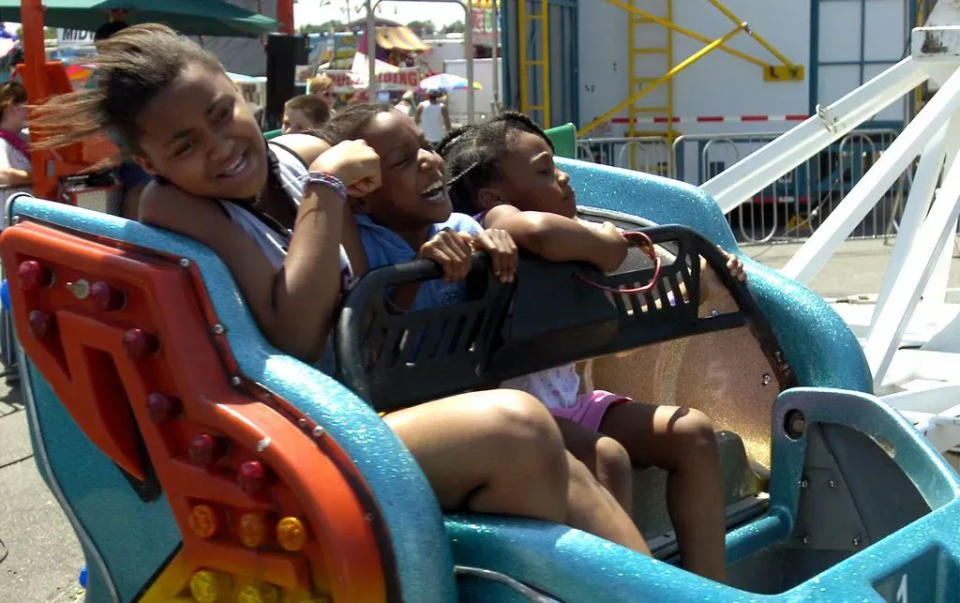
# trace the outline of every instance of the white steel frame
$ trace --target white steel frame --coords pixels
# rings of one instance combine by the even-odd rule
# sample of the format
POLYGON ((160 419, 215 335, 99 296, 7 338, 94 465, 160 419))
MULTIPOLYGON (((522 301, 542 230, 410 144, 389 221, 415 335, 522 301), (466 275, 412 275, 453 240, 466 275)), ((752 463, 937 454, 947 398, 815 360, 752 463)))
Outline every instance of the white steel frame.
POLYGON ((916 158, 920 157, 899 228, 898 235, 863 345, 876 387, 896 391, 883 398, 914 422, 941 451, 960 448, 960 315, 916 350, 899 350, 903 335, 919 304, 946 309, 946 284, 960 207, 960 1, 946 0, 937 4, 926 27, 915 28, 911 35, 912 55, 827 107, 817 107, 817 114, 703 184, 702 189, 712 195, 726 214, 779 178, 924 82, 941 84, 936 93, 786 265, 782 273, 807 285, 854 229, 916 158), (923 384, 917 390, 906 382, 923 384))

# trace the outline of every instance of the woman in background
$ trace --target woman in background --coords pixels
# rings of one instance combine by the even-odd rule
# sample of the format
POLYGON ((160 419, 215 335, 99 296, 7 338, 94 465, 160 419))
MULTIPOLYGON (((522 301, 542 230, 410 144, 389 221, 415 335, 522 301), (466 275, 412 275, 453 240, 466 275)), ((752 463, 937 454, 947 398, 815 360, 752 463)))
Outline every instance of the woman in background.
POLYGON ((27 115, 27 94, 23 85, 16 81, 9 81, 0 86, 0 201, 4 201, 15 192, 31 192, 32 170, 28 144, 22 132, 26 125, 27 115))

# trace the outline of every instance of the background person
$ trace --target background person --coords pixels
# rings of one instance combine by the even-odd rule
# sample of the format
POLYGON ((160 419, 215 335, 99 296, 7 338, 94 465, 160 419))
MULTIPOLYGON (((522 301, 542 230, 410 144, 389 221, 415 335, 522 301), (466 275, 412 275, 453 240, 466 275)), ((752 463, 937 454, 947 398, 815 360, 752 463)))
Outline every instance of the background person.
POLYGON ((27 120, 27 94, 23 85, 16 81, 9 81, 0 86, 0 201, 4 201, 15 192, 31 191, 32 177, 32 168, 27 142, 22 133, 27 120))
POLYGON ((309 94, 304 94, 292 98, 285 103, 282 121, 282 134, 291 134, 311 131, 321 127, 330 119, 330 108, 322 98, 309 94))
POLYGON ((315 95, 321 97, 327 104, 332 114, 336 101, 336 95, 334 89, 334 82, 327 74, 320 74, 309 80, 308 84, 309 94, 315 95))
POLYGON ((437 145, 451 129, 450 119, 446 105, 441 100, 441 91, 437 89, 432 89, 427 92, 427 99, 419 104, 416 110, 415 118, 416 124, 420 127, 428 141, 433 145, 437 145))

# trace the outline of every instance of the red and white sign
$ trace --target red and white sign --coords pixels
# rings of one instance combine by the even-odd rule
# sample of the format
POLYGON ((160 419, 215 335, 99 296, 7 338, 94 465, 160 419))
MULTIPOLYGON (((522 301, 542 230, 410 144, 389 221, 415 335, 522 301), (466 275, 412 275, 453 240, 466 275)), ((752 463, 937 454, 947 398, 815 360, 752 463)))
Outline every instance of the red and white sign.
MULTIPOLYGON (((396 71, 376 74, 379 90, 390 91, 398 91, 415 90, 418 86, 420 79, 420 71, 415 67, 409 68, 400 68, 396 71)), ((353 70, 324 70, 323 72, 333 80, 335 91, 340 93, 349 92, 368 87, 365 78, 361 79, 353 70)))
MULTIPOLYGON (((754 122, 783 121, 805 121, 809 116, 802 114, 787 114, 785 115, 750 115, 728 116, 703 116, 683 117, 675 116, 671 119, 673 123, 731 123, 754 122)), ((632 120, 627 117, 620 117, 611 119, 612 123, 628 124, 632 123, 667 123, 669 119, 665 116, 658 116, 654 117, 640 117, 632 120)))

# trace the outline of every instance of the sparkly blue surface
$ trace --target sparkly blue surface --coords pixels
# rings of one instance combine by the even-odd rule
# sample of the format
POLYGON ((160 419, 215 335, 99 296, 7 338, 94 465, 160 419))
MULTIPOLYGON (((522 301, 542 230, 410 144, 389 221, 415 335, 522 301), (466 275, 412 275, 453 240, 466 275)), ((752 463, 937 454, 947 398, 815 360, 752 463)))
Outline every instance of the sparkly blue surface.
MULTIPOLYGON (((225 265, 212 251, 190 239, 124 219, 53 203, 22 197, 13 203, 11 214, 28 216, 79 231, 108 237, 196 261, 220 322, 227 327, 227 337, 242 373, 292 403, 318 423, 348 453, 365 478, 380 505, 394 548, 405 601, 448 601, 455 598, 452 563, 438 505, 427 480, 413 458, 372 409, 337 382, 309 366, 272 348, 259 332, 225 265)), ((113 540, 139 541, 144 546, 160 548, 161 540, 153 542, 117 532, 117 525, 138 533, 163 533, 177 530, 170 514, 142 518, 139 504, 118 505, 115 513, 93 513, 86 521, 98 544, 113 540), (125 517, 130 521, 118 522, 117 517, 125 517)), ((84 456, 71 446, 81 432, 60 426, 66 422, 52 391, 38 387, 45 422, 65 432, 56 433, 62 444, 50 456, 65 472, 82 457, 102 457, 98 452, 89 448, 84 456)), ((129 556, 115 561, 135 565, 139 571, 130 571, 132 578, 157 569, 154 556, 129 556)), ((82 466, 83 483, 94 485, 109 477, 106 468, 99 464, 92 467, 82 466)), ((72 483, 64 488, 72 505, 86 504, 89 485, 77 490, 72 483)), ((98 596, 92 572, 91 596, 98 596)), ((166 502, 149 506, 166 507, 166 502)), ((160 551, 168 554, 172 547, 160 551)))
MULTIPOLYGON (((800 385, 839 388, 872 393, 872 379, 860 345, 847 325, 820 297, 802 285, 785 277, 777 271, 746 258, 741 254, 748 276, 748 285, 758 304, 774 328, 786 357, 792 366, 800 385)), ((688 226, 733 253, 739 253, 738 246, 722 213, 711 197, 698 188, 681 182, 643 173, 573 160, 556 158, 557 165, 571 175, 571 184, 576 191, 578 204, 623 212, 645 218, 660 224, 676 223, 688 226)))

